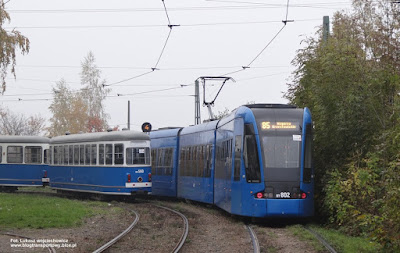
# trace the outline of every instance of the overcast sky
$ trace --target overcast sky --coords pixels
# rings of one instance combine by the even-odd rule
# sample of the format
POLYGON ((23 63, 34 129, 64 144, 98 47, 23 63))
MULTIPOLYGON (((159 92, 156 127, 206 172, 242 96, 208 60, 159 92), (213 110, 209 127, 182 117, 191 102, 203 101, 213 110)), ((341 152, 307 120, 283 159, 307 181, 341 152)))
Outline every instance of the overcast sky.
MULTIPOLYGON (((283 97, 294 68, 291 64, 297 50, 305 46, 300 42, 308 36, 314 36, 325 15, 332 17, 334 12, 351 8, 351 1, 291 0, 287 9, 287 1, 257 0, 179 0, 165 0, 168 18, 162 0, 119 0, 115 1, 95 0, 11 0, 6 6, 12 20, 7 29, 15 28, 31 40, 30 54, 22 56, 18 53, 16 79, 9 75, 7 79, 7 91, 0 99, 1 105, 15 112, 31 116, 39 113, 48 120, 52 116, 48 109, 52 98, 51 92, 55 82, 64 78, 72 89, 81 89, 80 79, 81 63, 89 51, 93 52, 102 77, 110 84, 111 92, 105 102, 109 125, 127 127, 127 101, 131 100, 131 129, 139 130, 143 122, 150 122, 154 128, 170 126, 186 126, 194 123, 194 81, 201 76, 219 76, 227 74, 237 82, 227 82, 216 101, 213 110, 216 113, 227 108, 231 110, 249 102, 264 103, 288 103, 283 97), (286 15, 288 20, 293 20, 282 29, 286 15), (168 24, 181 26, 172 27, 171 34, 168 24), (245 71, 241 66, 250 66, 245 71), (268 45, 266 49, 259 54, 268 45)), ((202 107, 202 120, 208 118, 207 108, 202 107)), ((215 91, 218 86, 210 86, 208 91, 215 91)))

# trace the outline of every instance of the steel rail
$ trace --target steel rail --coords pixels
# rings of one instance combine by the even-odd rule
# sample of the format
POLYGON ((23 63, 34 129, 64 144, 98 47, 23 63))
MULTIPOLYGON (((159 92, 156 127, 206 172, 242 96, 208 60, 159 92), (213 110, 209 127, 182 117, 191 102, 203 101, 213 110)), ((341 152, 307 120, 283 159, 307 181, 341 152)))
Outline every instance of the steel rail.
POLYGON ((168 210, 177 214, 181 217, 184 223, 184 232, 181 237, 179 242, 176 246, 173 251, 174 253, 178 253, 184 244, 188 235, 189 231, 189 224, 188 220, 185 215, 175 210, 171 209, 167 207, 162 206, 153 204, 155 206, 168 210))
MULTIPOLYGON (((22 238, 33 240, 35 239, 33 238, 32 238, 24 236, 11 233, 7 232, 5 233, 1 233, 2 235, 11 236, 22 238)), ((49 251, 51 253, 56 253, 56 251, 53 247, 47 246, 46 247, 49 251)))
POLYGON ((99 253, 104 251, 110 247, 114 244, 119 240, 122 238, 132 230, 134 226, 138 223, 139 219, 139 214, 132 210, 129 210, 136 215, 136 217, 135 219, 129 227, 116 237, 105 244, 96 250, 92 252, 95 253, 99 253))
POLYGON ((245 225, 247 228, 250 234, 251 240, 252 240, 253 250, 254 253, 260 253, 260 248, 258 239, 254 231, 251 227, 252 226, 246 225, 245 225))
POLYGON ((316 237, 326 248, 329 252, 333 253, 337 253, 335 249, 320 235, 315 231, 309 227, 307 226, 303 226, 303 227, 316 237))

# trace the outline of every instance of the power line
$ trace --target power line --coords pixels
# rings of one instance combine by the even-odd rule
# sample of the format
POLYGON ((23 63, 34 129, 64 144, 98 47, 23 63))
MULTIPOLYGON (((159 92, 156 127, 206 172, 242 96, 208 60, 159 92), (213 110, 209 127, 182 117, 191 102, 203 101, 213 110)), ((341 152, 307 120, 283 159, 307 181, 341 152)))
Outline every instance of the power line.
MULTIPOLYGON (((242 66, 194 66, 192 67, 166 67, 159 70, 165 71, 169 71, 190 70, 195 70, 218 69, 240 68, 242 66)), ((21 68, 75 68, 79 69, 83 67, 77 65, 76 66, 68 65, 19 65, 16 67, 21 68)), ((145 67, 139 67, 117 66, 97 66, 97 68, 102 69, 117 69, 140 70, 145 70, 149 68, 145 67)), ((251 67, 254 68, 285 68, 290 66, 278 65, 271 65, 269 66, 265 66, 251 67)), ((43 81, 56 82, 52 80, 34 79, 24 79, 18 78, 15 80, 24 80, 39 81, 43 81)), ((67 82, 70 83, 79 83, 77 82, 67 82)), ((14 78, 11 79, 14 80, 14 78)))
MULTIPOLYGON (((64 26, 22 26, 8 27, 4 27, 4 29, 90 29, 113 28, 154 28, 165 27, 165 25, 161 25, 155 24, 157 25, 91 25, 93 26, 87 25, 82 25, 70 26, 72 25, 64 26)), ((224 22, 204 23, 182 24, 178 26, 185 27, 195 27, 208 26, 231 25, 247 25, 260 24, 277 23, 281 23, 281 20, 271 20, 267 21, 253 21, 231 22, 224 22)), ((320 18, 316 19, 301 19, 295 21, 297 22, 301 22, 320 21, 320 18)))
POLYGON ((172 31, 172 26, 169 31, 168 35, 166 39, 163 47, 157 61, 155 65, 152 69, 153 71, 158 69, 157 68, 157 67, 163 54, 169 39, 172 31))
POLYGON ((146 72, 139 75, 134 76, 120 81, 109 84, 102 85, 105 86, 110 86, 117 85, 117 84, 125 82, 131 80, 141 77, 148 74, 152 73, 155 70, 151 70, 151 71, 146 72))
MULTIPOLYGON (((132 8, 116 9, 107 8, 103 9, 35 9, 19 9, 14 10, 10 9, 6 12, 13 13, 23 14, 30 13, 34 14, 55 13, 53 14, 62 13, 111 13, 134 12, 163 12, 166 10, 163 8, 132 8)), ((232 10, 253 9, 257 9, 264 8, 271 9, 285 7, 287 6, 284 4, 277 4, 257 3, 246 2, 252 4, 246 5, 232 5, 218 6, 184 7, 169 8, 168 11, 199 11, 222 10, 232 10)), ((336 6, 335 10, 340 5, 349 5, 349 2, 330 2, 328 3, 297 4, 291 5, 291 7, 296 8, 327 8, 331 9, 336 6)), ((233 1, 224 1, 227 2, 235 2, 233 1)))
POLYGON ((251 60, 249 64, 248 64, 244 67, 242 68, 244 69, 248 68, 268 47, 276 38, 286 26, 286 24, 284 24, 281 28, 275 35, 267 44, 256 56, 255 58, 251 60))
POLYGON ((250 68, 250 66, 269 46, 276 38, 286 26, 288 22, 294 22, 294 20, 288 20, 289 2, 289 0, 287 0, 285 20, 282 20, 283 25, 281 28, 275 35, 260 52, 250 61, 250 63, 244 66, 239 70, 223 74, 222 76, 225 76, 240 72, 250 68))
POLYGON ((172 32, 173 27, 180 26, 178 25, 173 25, 171 24, 167 9, 165 4, 164 0, 161 0, 163 4, 165 13, 167 17, 168 23, 169 32, 163 46, 160 54, 155 65, 151 69, 151 71, 146 72, 142 74, 129 78, 116 82, 111 84, 105 85, 103 86, 110 86, 117 85, 124 82, 138 78, 151 73, 159 69, 157 68, 162 56, 163 56, 165 49, 169 40, 170 36, 172 32))

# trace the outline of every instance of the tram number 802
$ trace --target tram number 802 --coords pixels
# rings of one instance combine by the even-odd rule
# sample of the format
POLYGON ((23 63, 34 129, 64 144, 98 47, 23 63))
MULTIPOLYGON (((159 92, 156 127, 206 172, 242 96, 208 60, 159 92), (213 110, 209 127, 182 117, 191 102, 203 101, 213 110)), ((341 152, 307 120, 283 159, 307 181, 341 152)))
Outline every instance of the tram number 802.
POLYGON ((276 194, 277 199, 278 198, 290 198, 290 192, 282 192, 278 194, 276 194))

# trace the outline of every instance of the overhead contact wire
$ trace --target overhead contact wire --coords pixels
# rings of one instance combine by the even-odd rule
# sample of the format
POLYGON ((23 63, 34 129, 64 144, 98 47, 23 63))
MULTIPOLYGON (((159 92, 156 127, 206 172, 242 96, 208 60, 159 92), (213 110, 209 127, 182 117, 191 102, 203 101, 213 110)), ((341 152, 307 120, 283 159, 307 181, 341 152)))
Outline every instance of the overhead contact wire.
POLYGON ((287 25, 283 25, 282 27, 275 35, 262 50, 257 55, 251 62, 244 67, 244 69, 249 68, 252 63, 263 53, 276 38, 280 33, 286 26, 287 25))
POLYGON ((267 44, 250 62, 250 63, 245 66, 242 66, 242 69, 224 74, 224 75, 228 75, 240 72, 245 70, 249 68, 251 64, 260 57, 260 56, 269 46, 277 37, 286 26, 287 23, 290 22, 294 22, 294 20, 288 20, 289 2, 289 0, 287 0, 286 11, 285 20, 282 20, 283 24, 284 24, 281 28, 275 35, 267 44))
POLYGON ((113 83, 107 85, 107 84, 103 86, 110 86, 125 82, 133 79, 138 78, 142 76, 146 75, 153 72, 153 70, 146 72, 136 76, 129 78, 113 83))
POLYGON ((167 37, 161 52, 155 65, 152 69, 152 71, 157 70, 157 67, 165 50, 167 44, 171 34, 172 30, 172 29, 171 27, 167 37))
POLYGON ((173 25, 171 24, 167 9, 165 4, 164 0, 162 0, 162 1, 164 8, 165 13, 167 17, 168 22, 169 32, 165 41, 163 47, 155 65, 151 69, 151 71, 146 72, 142 74, 129 78, 107 85, 103 85, 106 86, 110 86, 115 85, 138 78, 151 73, 155 71, 155 70, 159 70, 157 67, 164 53, 166 47, 168 43, 172 30, 173 27, 176 26, 180 26, 178 25, 173 25))

